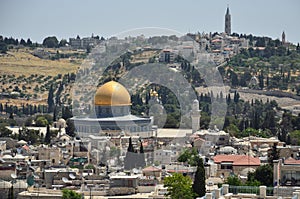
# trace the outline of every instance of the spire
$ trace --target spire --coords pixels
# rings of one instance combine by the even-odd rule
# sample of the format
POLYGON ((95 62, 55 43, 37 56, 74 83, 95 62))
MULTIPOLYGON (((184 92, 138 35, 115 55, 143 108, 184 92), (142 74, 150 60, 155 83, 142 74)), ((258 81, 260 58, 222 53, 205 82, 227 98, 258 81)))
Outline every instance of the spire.
POLYGON ((226 15, 227 15, 231 14, 229 12, 229 4, 227 4, 227 8, 226 15))
POLYGON ((283 30, 282 37, 282 44, 285 44, 286 42, 286 36, 284 31, 283 30))
POLYGON ((225 18, 225 33, 228 35, 232 34, 231 33, 231 16, 229 12, 229 5, 227 5, 227 8, 225 18))

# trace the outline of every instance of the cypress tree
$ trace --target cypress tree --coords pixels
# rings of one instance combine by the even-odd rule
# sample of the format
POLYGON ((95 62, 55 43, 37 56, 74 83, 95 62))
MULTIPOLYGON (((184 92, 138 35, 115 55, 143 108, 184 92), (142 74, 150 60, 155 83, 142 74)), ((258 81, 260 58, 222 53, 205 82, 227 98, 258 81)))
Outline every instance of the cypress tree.
POLYGON ((270 165, 273 166, 273 162, 274 160, 278 160, 279 158, 279 153, 277 149, 277 143, 274 143, 272 147, 271 152, 269 155, 268 160, 270 165))
POLYGON ((137 166, 141 167, 145 167, 146 166, 145 157, 143 146, 141 141, 140 143, 140 153, 138 157, 139 157, 138 161, 138 165, 137 166))
POLYGON ((53 112, 53 121, 56 121, 57 119, 57 106, 55 106, 53 112))
POLYGON ((62 118, 66 120, 72 117, 73 117, 72 112, 69 106, 63 106, 62 109, 62 118))
POLYGON ((141 141, 140 143, 140 153, 144 153, 144 151, 143 146, 141 141))
POLYGON ((51 136, 50 127, 48 123, 46 130, 46 133, 44 141, 46 144, 49 144, 51 140, 51 136))
POLYGON ((48 95, 47 104, 48 102, 48 113, 51 113, 53 111, 54 107, 54 103, 53 96, 54 98, 53 91, 53 85, 51 84, 48 95))
POLYGON ((229 92, 227 99, 227 104, 229 105, 231 102, 231 96, 229 92))
POLYGON ((129 145, 127 151, 130 152, 134 152, 134 147, 133 149, 132 140, 130 136, 129 141, 129 145))
POLYGON ((199 158, 197 166, 197 169, 195 175, 194 182, 192 186, 193 191, 197 194, 198 197, 202 197, 205 196, 206 191, 205 184, 205 171, 203 161, 201 158, 199 158))
POLYGON ((14 199, 14 195, 13 184, 9 189, 8 195, 8 199, 14 199))
POLYGON ((72 137, 75 137, 75 127, 74 123, 71 119, 67 119, 66 122, 66 126, 65 128, 66 134, 72 137))

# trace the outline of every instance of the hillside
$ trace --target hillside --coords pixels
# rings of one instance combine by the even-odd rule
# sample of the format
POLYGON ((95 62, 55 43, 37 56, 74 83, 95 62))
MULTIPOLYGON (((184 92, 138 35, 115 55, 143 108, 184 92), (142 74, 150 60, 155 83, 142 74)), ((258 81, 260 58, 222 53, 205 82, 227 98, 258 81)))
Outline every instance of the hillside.
POLYGON ((5 54, 0 56, 0 75, 7 74, 19 76, 18 75, 30 76, 32 74, 56 76, 54 75, 76 72, 77 68, 81 64, 81 60, 63 59, 56 60, 42 59, 33 55, 32 56, 33 51, 27 48, 23 49, 17 49, 19 50, 14 49, 9 51, 5 54))
MULTIPOLYGON (((47 95, 51 84, 56 89, 63 81, 70 82, 70 77, 75 78, 75 75, 83 60, 81 57, 83 52, 68 50, 42 49, 41 51, 49 57, 45 58, 36 56, 36 49, 32 50, 28 48, 9 49, 6 54, 0 54, 0 92, 1 94, 0 103, 8 103, 16 106, 20 106, 23 104, 46 104, 47 95), (53 59, 51 56, 58 54, 68 58, 53 59), (76 55, 81 55, 81 56, 75 56, 76 55)), ((70 92, 71 85, 65 85, 64 91, 67 95, 65 101, 67 101, 69 90, 70 92)))

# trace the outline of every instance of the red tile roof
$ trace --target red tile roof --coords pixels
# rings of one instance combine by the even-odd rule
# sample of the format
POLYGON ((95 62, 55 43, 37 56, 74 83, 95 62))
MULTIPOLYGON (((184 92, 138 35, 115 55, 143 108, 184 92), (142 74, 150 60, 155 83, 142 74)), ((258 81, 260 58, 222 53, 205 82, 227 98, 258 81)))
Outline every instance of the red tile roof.
POLYGON ((188 172, 192 173, 192 171, 186 170, 182 169, 184 170, 178 170, 170 169, 172 170, 167 170, 167 172, 172 173, 190 173, 188 172))
POLYGON ((232 162, 232 165, 235 166, 241 166, 245 165, 258 166, 260 165, 260 159, 245 155, 216 155, 213 159, 215 163, 219 164, 223 162, 232 162))
POLYGON ((146 172, 160 172, 161 170, 162 169, 152 166, 150 166, 145 168, 141 171, 146 172))
POLYGON ((295 160, 294 158, 290 157, 288 159, 284 160, 284 164, 300 164, 300 160, 295 160))

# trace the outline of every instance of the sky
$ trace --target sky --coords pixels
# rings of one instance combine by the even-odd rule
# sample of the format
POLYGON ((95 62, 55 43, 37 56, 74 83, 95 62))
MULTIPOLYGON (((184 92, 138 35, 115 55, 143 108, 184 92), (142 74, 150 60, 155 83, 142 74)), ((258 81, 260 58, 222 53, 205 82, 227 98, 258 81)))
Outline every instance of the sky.
POLYGON ((300 0, 253 0, 249 1, 241 0, 211 0, 207 1, 197 0, 186 0, 182 1, 170 0, 152 0, 150 1, 136 0, 32 0, 0 0, 0 35, 7 37, 30 39, 35 42, 41 43, 46 36, 56 36, 59 40, 63 38, 68 40, 71 37, 87 37, 93 34, 108 38, 121 32, 132 29, 148 27, 156 27, 170 29, 183 33, 210 32, 223 32, 227 5, 229 5, 232 23, 232 31, 241 34, 252 34, 258 36, 267 36, 274 39, 281 38, 282 31, 285 31, 286 39, 291 42, 296 43, 300 42, 300 0))

